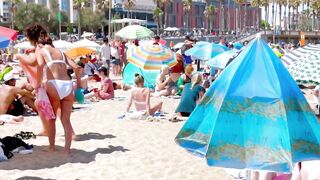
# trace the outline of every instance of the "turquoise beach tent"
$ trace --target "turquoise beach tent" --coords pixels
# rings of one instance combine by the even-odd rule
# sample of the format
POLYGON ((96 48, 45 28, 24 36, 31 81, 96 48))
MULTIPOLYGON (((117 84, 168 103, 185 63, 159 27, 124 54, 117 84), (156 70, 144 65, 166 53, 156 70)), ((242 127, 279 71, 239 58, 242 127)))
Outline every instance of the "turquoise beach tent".
POLYGON ((292 171, 294 163, 316 159, 320 159, 320 125, 317 119, 297 85, 278 57, 274 53, 263 39, 258 37, 249 44, 249 45, 223 72, 210 88, 194 111, 184 125, 178 134, 175 140, 179 145, 191 152, 206 158, 208 165, 228 168, 262 170, 278 172, 288 172, 292 171))
POLYGON ((153 70, 143 70, 143 69, 138 67, 131 63, 128 63, 125 67, 123 71, 123 80, 124 84, 133 85, 134 85, 134 75, 137 73, 143 76, 145 81, 145 87, 152 88, 154 88, 156 83, 157 76, 160 72, 161 71, 153 70))

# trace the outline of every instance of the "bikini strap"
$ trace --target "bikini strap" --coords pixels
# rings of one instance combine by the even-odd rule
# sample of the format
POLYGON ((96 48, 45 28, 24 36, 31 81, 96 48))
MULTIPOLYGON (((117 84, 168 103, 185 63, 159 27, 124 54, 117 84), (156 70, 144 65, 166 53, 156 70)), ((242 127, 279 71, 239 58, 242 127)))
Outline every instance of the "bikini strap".
POLYGON ((62 56, 62 59, 65 63, 66 61, 65 54, 60 50, 59 50, 62 56))
POLYGON ((47 56, 48 59, 51 63, 52 59, 52 58, 48 50, 44 48, 43 49, 43 50, 47 56))

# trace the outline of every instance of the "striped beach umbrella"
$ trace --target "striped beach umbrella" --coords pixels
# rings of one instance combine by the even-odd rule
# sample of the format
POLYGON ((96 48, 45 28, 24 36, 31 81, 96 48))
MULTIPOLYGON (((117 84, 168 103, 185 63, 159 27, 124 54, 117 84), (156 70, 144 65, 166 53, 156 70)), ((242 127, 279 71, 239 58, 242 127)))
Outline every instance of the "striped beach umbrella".
POLYGON ((0 48, 5 48, 9 46, 10 42, 11 41, 16 39, 18 34, 18 32, 12 29, 11 29, 4 27, 0 26, 0 48))
POLYGON ((128 61, 137 66, 145 70, 160 70, 163 65, 167 65, 170 67, 174 66, 177 62, 175 53, 168 48, 168 47, 160 45, 146 45, 148 44, 140 46, 130 48, 127 53, 128 61))
POLYGON ((131 25, 123 28, 115 34, 118 36, 122 38, 131 40, 138 39, 142 39, 150 37, 152 37, 154 33, 149 29, 145 27, 138 25, 131 25))
POLYGON ((320 51, 316 52, 314 52, 302 57, 290 65, 288 69, 292 76, 297 82, 298 84, 315 85, 319 85, 320 83, 320 51))
POLYGON ((293 63, 300 59, 302 57, 313 52, 320 52, 320 45, 314 45, 310 44, 303 47, 300 47, 294 50, 288 52, 281 58, 283 63, 286 67, 288 67, 293 63))

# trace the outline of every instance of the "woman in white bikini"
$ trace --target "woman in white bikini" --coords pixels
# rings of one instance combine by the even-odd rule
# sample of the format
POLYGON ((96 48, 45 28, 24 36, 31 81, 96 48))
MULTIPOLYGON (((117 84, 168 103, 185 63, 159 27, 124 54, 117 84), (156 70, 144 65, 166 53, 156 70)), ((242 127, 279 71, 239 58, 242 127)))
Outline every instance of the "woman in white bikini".
MULTIPOLYGON (((58 49, 54 48, 51 44, 52 41, 43 27, 39 25, 33 25, 26 29, 26 35, 32 45, 36 46, 39 44, 43 44, 44 46, 36 55, 37 65, 37 72, 36 89, 42 86, 46 89, 48 96, 52 106, 55 113, 61 120, 64 128, 65 134, 65 152, 70 154, 70 149, 71 145, 73 129, 70 120, 71 113, 74 100, 73 89, 73 84, 67 72, 67 65, 72 67, 76 73, 77 79, 77 83, 80 87, 81 82, 79 74, 80 67, 76 65, 73 61, 66 58, 64 54, 58 49)), ((48 121, 49 150, 54 150, 55 146, 55 119, 48 121)))
POLYGON ((140 74, 135 74, 135 80, 136 88, 132 89, 130 97, 129 102, 127 109, 127 112, 129 112, 133 102, 135 105, 136 111, 144 111, 148 114, 146 115, 154 115, 154 113, 161 110, 162 106, 162 102, 159 103, 152 107, 151 108, 150 101, 150 95, 151 93, 149 89, 145 88, 144 87, 144 80, 143 76, 139 75, 140 74))

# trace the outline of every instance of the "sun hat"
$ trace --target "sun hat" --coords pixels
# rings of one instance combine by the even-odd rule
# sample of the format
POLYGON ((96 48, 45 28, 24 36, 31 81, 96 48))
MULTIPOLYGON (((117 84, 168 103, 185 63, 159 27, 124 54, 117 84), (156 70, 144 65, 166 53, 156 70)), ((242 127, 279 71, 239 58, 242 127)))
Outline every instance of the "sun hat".
POLYGON ((12 80, 16 80, 16 79, 13 74, 14 73, 8 73, 4 75, 3 80, 6 82, 12 80))

